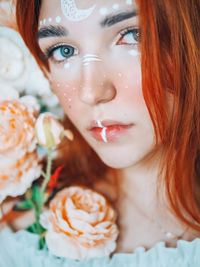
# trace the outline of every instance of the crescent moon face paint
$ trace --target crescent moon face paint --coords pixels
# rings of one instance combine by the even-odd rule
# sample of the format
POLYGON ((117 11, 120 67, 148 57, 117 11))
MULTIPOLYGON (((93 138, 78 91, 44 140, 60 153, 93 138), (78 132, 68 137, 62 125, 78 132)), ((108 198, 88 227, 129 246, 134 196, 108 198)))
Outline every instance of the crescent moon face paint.
POLYGON ((75 0, 61 0, 61 9, 65 17, 70 21, 80 21, 85 19, 89 17, 93 12, 96 6, 96 5, 93 6, 88 9, 78 9, 76 5, 75 0))

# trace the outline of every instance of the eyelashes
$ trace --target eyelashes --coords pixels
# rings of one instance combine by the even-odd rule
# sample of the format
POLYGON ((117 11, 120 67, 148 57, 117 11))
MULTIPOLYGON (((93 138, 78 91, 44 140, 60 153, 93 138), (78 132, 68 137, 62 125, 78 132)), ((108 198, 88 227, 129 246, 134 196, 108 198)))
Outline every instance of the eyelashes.
POLYGON ((140 32, 139 28, 128 28, 126 29, 120 33, 121 37, 117 43, 119 45, 137 45, 140 41, 140 32))
MULTIPOLYGON (((52 61, 52 62, 57 64, 62 63, 67 61, 74 56, 78 54, 78 49, 72 46, 65 43, 61 43, 51 46, 44 51, 45 58, 52 61)), ((140 32, 139 28, 134 27, 131 28, 129 27, 119 33, 119 35, 117 38, 116 45, 130 45, 134 46, 134 47, 138 45, 140 40, 140 32)))

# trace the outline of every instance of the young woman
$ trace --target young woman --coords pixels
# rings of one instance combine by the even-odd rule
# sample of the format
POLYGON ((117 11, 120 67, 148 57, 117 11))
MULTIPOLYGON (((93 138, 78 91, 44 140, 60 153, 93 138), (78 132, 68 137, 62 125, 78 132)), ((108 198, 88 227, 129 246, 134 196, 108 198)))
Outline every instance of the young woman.
MULTIPOLYGON (((48 77, 69 119, 85 140, 107 167, 100 165, 109 175, 111 170, 117 174, 116 180, 119 186, 116 206, 119 216, 120 234, 117 252, 129 252, 140 246, 149 249, 162 240, 168 246, 176 246, 178 239, 191 241, 200 235, 200 92, 199 54, 200 34, 200 0, 185 0, 169 1, 161 0, 135 1, 103 0, 72 1, 56 0, 17 0, 17 17, 19 30, 31 51, 48 77)), ((92 175, 93 164, 90 157, 89 161, 83 159, 84 167, 92 175)), ((88 158, 90 154, 83 150, 83 158, 88 158)), ((73 159, 78 155, 70 154, 73 159)), ((105 187, 105 193, 111 188, 105 187)))

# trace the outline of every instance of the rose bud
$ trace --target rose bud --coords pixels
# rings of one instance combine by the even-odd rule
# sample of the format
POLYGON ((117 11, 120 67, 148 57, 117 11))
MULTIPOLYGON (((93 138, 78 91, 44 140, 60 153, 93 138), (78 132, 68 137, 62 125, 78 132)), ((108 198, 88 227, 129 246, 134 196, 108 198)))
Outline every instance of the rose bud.
POLYGON ((73 135, 71 131, 69 130, 65 130, 63 126, 59 121, 56 116, 51 113, 47 112, 40 114, 36 122, 35 128, 36 132, 36 136, 38 141, 38 144, 44 147, 46 147, 50 149, 53 149, 60 144, 63 138, 66 137, 70 140, 73 140, 73 135))

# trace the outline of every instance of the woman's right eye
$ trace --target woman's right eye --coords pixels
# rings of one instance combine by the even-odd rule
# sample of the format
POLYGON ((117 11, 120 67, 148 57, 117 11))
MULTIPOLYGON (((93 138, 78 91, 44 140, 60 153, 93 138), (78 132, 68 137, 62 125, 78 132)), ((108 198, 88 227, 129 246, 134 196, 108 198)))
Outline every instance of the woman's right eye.
POLYGON ((69 45, 61 44, 56 46, 55 46, 48 49, 46 54, 48 59, 50 59, 54 62, 56 63, 60 63, 65 61, 76 54, 76 49, 69 45))

